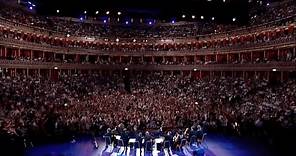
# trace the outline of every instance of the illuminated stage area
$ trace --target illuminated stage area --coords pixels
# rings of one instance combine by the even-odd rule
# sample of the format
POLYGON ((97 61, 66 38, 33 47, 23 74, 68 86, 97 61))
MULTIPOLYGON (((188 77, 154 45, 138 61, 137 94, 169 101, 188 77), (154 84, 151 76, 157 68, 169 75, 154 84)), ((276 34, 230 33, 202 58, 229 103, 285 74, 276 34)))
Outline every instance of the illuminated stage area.
POLYGON ((205 154, 205 156, 273 156, 273 151, 265 145, 254 140, 246 140, 233 137, 227 137, 219 135, 210 135, 204 144, 200 146, 193 145, 191 146, 185 146, 179 151, 173 151, 165 149, 161 152, 157 151, 154 147, 152 152, 147 152, 146 151, 144 155, 144 149, 142 149, 142 153, 140 155, 140 151, 138 148, 137 150, 128 148, 126 152, 124 152, 124 148, 113 148, 109 146, 106 150, 105 143, 101 138, 98 142, 99 147, 98 149, 94 148, 93 141, 89 140, 79 140, 74 143, 54 144, 37 147, 27 150, 26 156, 112 156, 116 156, 120 155, 125 156, 125 155, 136 156, 143 155, 174 156, 197 156, 202 155, 203 151, 205 154))

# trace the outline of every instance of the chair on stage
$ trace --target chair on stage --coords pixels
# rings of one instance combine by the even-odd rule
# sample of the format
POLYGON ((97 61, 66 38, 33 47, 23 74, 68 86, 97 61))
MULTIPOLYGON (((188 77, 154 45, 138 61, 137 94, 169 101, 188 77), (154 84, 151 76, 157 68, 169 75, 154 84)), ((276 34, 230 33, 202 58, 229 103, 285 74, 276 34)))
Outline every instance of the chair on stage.
POLYGON ((204 148, 208 149, 208 146, 205 140, 205 138, 207 135, 207 133, 204 133, 200 141, 199 140, 199 144, 204 146, 204 148))
POLYGON ((194 145, 192 144, 197 143, 197 137, 194 135, 190 137, 190 145, 194 145))
POLYGON ((135 141, 134 143, 134 147, 135 149, 140 148, 141 148, 140 143, 139 141, 135 141))
POLYGON ((179 151, 182 151, 182 148, 186 146, 187 144, 187 139, 182 139, 180 143, 179 151))
POLYGON ((145 152, 152 152, 152 147, 153 145, 151 141, 146 141, 145 144, 145 152))
POLYGON ((171 145, 169 141, 164 141, 164 149, 168 149, 172 146, 171 145))
POLYGON ((187 142, 187 140, 186 139, 182 139, 180 145, 181 147, 186 146, 187 142))
POLYGON ((105 148, 109 147, 108 146, 108 145, 112 145, 111 137, 109 136, 103 136, 104 140, 105 138, 106 147, 105 148))
POLYGON ((122 139, 118 139, 117 142, 117 146, 121 147, 125 147, 124 141, 122 139))

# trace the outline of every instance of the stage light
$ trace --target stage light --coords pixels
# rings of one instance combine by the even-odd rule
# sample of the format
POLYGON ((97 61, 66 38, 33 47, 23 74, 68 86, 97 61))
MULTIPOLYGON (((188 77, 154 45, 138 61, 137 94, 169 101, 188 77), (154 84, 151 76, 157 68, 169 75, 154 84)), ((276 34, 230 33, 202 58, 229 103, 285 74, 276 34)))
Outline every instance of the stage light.
POLYGON ((223 0, 224 4, 226 1, 227 0, 223 0))
POLYGON ((56 10, 57 13, 60 13, 60 10, 56 10))
POLYGON ((128 68, 124 68, 125 71, 128 71, 128 68))
POLYGON ((66 107, 69 105, 66 103, 63 105, 66 107))
POLYGON ((196 18, 195 15, 192 15, 192 19, 195 19, 196 18))
POLYGON ((96 15, 99 14, 99 11, 96 11, 95 13, 96 15))
POLYGON ((232 20, 234 23, 236 20, 235 16, 232 20))
POLYGON ((202 19, 204 19, 204 16, 199 17, 202 19))
POLYGON ((271 4, 267 3, 267 7, 268 6, 271 4))
POLYGON ((70 37, 70 34, 67 34, 67 37, 70 37))
POLYGON ((119 12, 116 14, 120 15, 123 13, 119 12))
POLYGON ((80 21, 83 21, 83 17, 80 17, 80 21))
POLYGON ((34 10, 33 9, 32 5, 31 7, 29 7, 30 10, 34 10))
POLYGON ((84 14, 87 14, 87 11, 84 11, 84 14))
POLYGON ((183 13, 182 18, 186 18, 186 15, 184 14, 183 13))
POLYGON ((110 13, 110 11, 106 11, 106 14, 109 15, 110 13))
POLYGON ((104 20, 103 23, 107 23, 107 20, 104 20))
POLYGON ((175 22, 175 20, 172 20, 171 23, 174 24, 175 22))
POLYGON ((195 105, 198 105, 198 102, 195 102, 195 105))
POLYGON ((212 17, 212 20, 215 20, 215 17, 212 17))
POLYGON ((127 21, 124 23, 127 25, 130 23, 127 21))
POLYGON ((133 39, 133 42, 136 42, 136 39, 133 39))
POLYGON ((196 67, 195 69, 194 67, 193 71, 197 71, 196 67))
POLYGON ((54 67, 55 70, 59 69, 57 68, 59 67, 54 67))
POLYGON ((117 37, 116 42, 119 42, 119 39, 117 37))
POLYGON ((152 22, 150 20, 149 25, 152 25, 152 22))
POLYGON ((275 72, 278 70, 275 68, 273 68, 272 71, 275 72))

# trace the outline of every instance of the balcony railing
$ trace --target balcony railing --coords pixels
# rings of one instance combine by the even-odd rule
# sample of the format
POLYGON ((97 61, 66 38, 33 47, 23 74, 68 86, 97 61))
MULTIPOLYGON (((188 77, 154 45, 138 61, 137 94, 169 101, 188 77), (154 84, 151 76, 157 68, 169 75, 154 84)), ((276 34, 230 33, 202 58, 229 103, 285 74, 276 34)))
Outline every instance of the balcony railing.
MULTIPOLYGON (((230 34, 240 35, 252 32, 260 31, 280 25, 286 22, 287 21, 295 21, 296 15, 296 14, 285 18, 276 20, 274 21, 252 26, 246 26, 229 31, 207 34, 203 34, 195 36, 183 37, 175 37, 172 39, 177 40, 190 40, 198 38, 204 38, 223 37, 227 36, 230 34)), ((39 33, 39 34, 50 35, 54 37, 64 37, 68 33, 66 32, 56 31, 42 28, 29 25, 12 21, 11 20, 0 17, 0 24, 21 30, 28 32, 39 33)), ((164 38, 169 39, 172 37, 163 37, 149 38, 149 42, 155 42, 155 40, 159 40, 164 38)), ((93 36, 98 40, 103 40, 107 37, 103 37, 93 36)), ((136 37, 138 41, 139 40, 144 40, 148 38, 146 38, 136 37)), ((120 38, 121 41, 128 40, 130 40, 130 38, 120 38)), ((109 36, 108 39, 113 39, 118 38, 115 36, 113 37, 109 36)), ((82 38, 80 37, 73 37, 77 39, 82 38)))
POLYGON ((6 38, 0 38, 0 45, 8 47, 16 48, 33 50, 38 51, 50 52, 70 54, 78 54, 101 55, 125 55, 136 56, 141 55, 139 56, 146 55, 169 55, 167 56, 176 55, 194 55, 198 54, 202 55, 206 54, 227 53, 233 53, 253 51, 257 51, 289 47, 296 47, 296 37, 288 38, 260 43, 253 43, 241 45, 233 45, 229 47, 217 48, 206 48, 194 50, 190 51, 191 50, 169 51, 131 51, 127 52, 121 51, 106 51, 93 49, 65 47, 54 46, 46 44, 42 44, 12 39, 6 38))
POLYGON ((125 68, 129 68, 129 70, 152 70, 150 71, 157 70, 184 70, 191 71, 195 69, 202 71, 272 71, 275 69, 278 71, 296 71, 296 62, 274 62, 258 64, 214 64, 192 65, 134 65, 106 64, 85 64, 63 63, 46 62, 30 61, 8 60, 0 60, 0 68, 18 68, 22 69, 26 68, 31 69, 69 69, 102 70, 122 70, 125 68))

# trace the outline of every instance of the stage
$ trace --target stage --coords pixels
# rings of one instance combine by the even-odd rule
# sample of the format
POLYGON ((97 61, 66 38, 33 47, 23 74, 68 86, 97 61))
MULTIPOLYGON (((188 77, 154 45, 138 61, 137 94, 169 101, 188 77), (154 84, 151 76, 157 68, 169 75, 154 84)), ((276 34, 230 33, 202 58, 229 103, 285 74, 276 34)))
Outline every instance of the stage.
POLYGON ((169 149, 165 149, 162 151, 158 151, 154 148, 152 152, 145 152, 143 148, 141 151, 138 148, 137 150, 129 148, 125 153, 123 148, 112 148, 110 145, 106 150, 104 140, 98 138, 98 148, 94 148, 94 141, 87 139, 79 139, 74 142, 70 142, 62 144, 54 144, 39 146, 32 148, 27 150, 25 156, 119 156, 123 156, 127 155, 132 156, 148 155, 153 156, 185 156, 183 155, 193 156, 193 153, 202 153, 204 152, 206 156, 272 156, 273 152, 263 144, 255 140, 250 140, 233 137, 228 137, 220 135, 209 135, 206 140, 204 144, 200 146, 193 145, 189 146, 184 146, 181 150, 173 151, 169 149))

